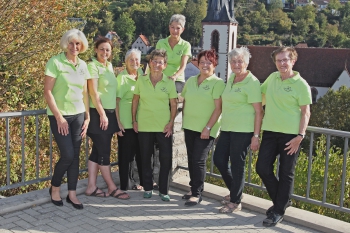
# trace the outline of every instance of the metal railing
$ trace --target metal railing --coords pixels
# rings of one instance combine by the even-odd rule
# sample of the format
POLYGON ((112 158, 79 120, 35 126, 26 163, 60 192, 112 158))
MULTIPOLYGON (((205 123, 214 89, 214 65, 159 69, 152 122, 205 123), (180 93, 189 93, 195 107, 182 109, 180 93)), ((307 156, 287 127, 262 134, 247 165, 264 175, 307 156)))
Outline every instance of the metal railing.
MULTIPOLYGON (((350 208, 344 205, 344 201, 346 197, 346 185, 350 185, 346 183, 347 176, 346 178, 347 168, 347 159, 349 152, 348 144, 350 136, 350 132, 322 128, 310 126, 307 129, 307 138, 310 141, 307 156, 308 160, 307 173, 307 181, 305 185, 305 193, 302 195, 292 194, 293 199, 316 205, 325 207, 343 212, 350 213, 350 208), (331 145, 331 138, 335 137, 344 138, 344 146, 342 152, 341 181, 341 188, 339 198, 339 203, 338 205, 327 202, 328 175, 329 161, 331 145), (315 151, 314 153, 315 134, 326 135, 326 147, 324 155, 325 159, 324 168, 323 183, 322 198, 321 200, 317 200, 310 197, 312 172, 312 167, 315 151)), ((253 160, 253 154, 250 150, 247 160, 246 180, 245 185, 252 188, 267 191, 262 182, 259 184, 252 182, 252 175, 256 173, 252 162, 253 160)), ((210 164, 210 168, 206 175, 215 178, 222 179, 221 175, 214 173, 214 167, 213 156, 211 156, 210 164)), ((188 168, 184 166, 179 166, 180 169, 188 170, 188 168)), ((215 144, 212 150, 212 155, 215 148, 215 144)), ((276 163, 279 164, 279 155, 276 163)), ((276 173, 278 177, 278 166, 277 167, 276 173)))
MULTIPOLYGON (((3 191, 50 180, 53 173, 53 139, 51 130, 46 115, 46 110, 34 110, 32 111, 12 112, 0 113, 0 131, 2 139, 0 143, 0 164, 6 160, 6 179, 5 184, 0 183, 0 191, 3 191), (21 170, 20 179, 16 182, 11 180, 11 175, 17 167, 11 167, 11 155, 14 156, 11 152, 11 143, 19 143, 17 142, 12 142, 11 135, 10 136, 11 129, 18 130, 17 126, 20 126, 20 137, 18 134, 16 139, 20 139, 20 149, 17 148, 16 153, 21 153, 20 159, 21 161, 21 170), (28 166, 26 166, 27 158, 27 154, 24 149, 29 146, 25 144, 27 138, 35 136, 35 148, 30 148, 31 152, 35 150, 35 178, 27 180, 26 177, 28 166), (44 157, 49 156, 49 166, 40 169, 40 157, 39 153, 40 143, 40 135, 44 135, 45 133, 48 138, 50 144, 41 146, 48 148, 48 154, 44 157), (49 170, 48 175, 44 176, 39 175, 41 170, 49 170), (46 127, 41 127, 44 125, 40 122, 40 118, 47 120, 47 124, 46 127), (25 126, 26 122, 33 122, 34 130, 29 126, 25 126), (35 131, 35 135, 29 135, 25 132, 30 130, 35 131), (17 121, 15 122, 11 123, 11 121, 17 121)), ((87 171, 87 165, 89 153, 89 140, 87 136, 82 145, 84 148, 85 168, 81 168, 79 171, 80 174, 87 171)), ((117 161, 111 164, 112 166, 117 165, 117 161)))

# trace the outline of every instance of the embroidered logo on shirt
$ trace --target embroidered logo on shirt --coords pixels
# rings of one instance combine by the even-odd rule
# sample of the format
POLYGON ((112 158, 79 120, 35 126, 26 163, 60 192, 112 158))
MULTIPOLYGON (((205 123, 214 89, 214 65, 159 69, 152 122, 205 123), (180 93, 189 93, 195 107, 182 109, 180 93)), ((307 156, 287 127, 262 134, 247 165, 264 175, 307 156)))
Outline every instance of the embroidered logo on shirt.
POLYGON ((204 91, 205 90, 209 90, 210 89, 209 85, 204 85, 206 86, 203 86, 204 91))
POLYGON ((181 56, 183 52, 181 50, 175 53, 178 54, 176 55, 181 56))
POLYGON ((164 87, 163 86, 160 90, 165 93, 168 93, 167 89, 164 87))
POLYGON ((286 87, 283 89, 287 92, 291 92, 292 90, 290 86, 286 87))
POLYGON ((79 70, 79 75, 85 76, 83 75, 85 75, 85 71, 82 69, 79 70))
POLYGON ((241 92, 241 88, 237 88, 233 90, 235 91, 233 92, 241 92))

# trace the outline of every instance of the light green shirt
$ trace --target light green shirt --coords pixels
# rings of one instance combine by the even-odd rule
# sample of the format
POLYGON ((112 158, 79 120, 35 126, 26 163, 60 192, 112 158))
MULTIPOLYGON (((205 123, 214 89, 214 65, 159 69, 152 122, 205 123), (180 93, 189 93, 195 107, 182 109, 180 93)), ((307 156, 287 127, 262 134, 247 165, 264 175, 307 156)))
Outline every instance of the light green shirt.
POLYGON ((222 108, 221 129, 222 131, 241 132, 254 132, 254 127, 255 111, 252 103, 258 103, 262 101, 261 95, 260 84, 259 80, 249 71, 249 73, 245 79, 240 82, 233 84, 235 77, 236 77, 234 73, 230 76, 225 89, 222 95, 222 108))
MULTIPOLYGON (((91 61, 88 65, 88 69, 92 78, 94 79, 98 79, 98 86, 97 91, 104 109, 115 109, 116 107, 117 80, 116 79, 113 69, 112 64, 108 61, 106 66, 105 66, 99 62, 94 58, 92 58, 92 63, 91 61)), ((90 96, 90 106, 91 108, 95 108, 95 107, 90 96)))
MULTIPOLYGON (((118 88, 117 97, 120 98, 119 107, 119 113, 120 121, 123 125, 125 129, 131 129, 133 128, 132 123, 132 100, 133 98, 136 81, 133 77, 128 74, 126 69, 125 69, 117 76, 118 88)), ((141 68, 138 71, 138 77, 141 77, 143 73, 141 68)))
POLYGON ((163 73, 163 78, 157 83, 155 87, 152 84, 150 79, 149 74, 144 76, 139 77, 136 83, 135 87, 134 94, 140 96, 138 109, 137 113, 138 129, 141 132, 163 132, 165 126, 169 123, 170 119, 170 111, 169 100, 172 99, 177 98, 175 83, 165 75, 163 73))
POLYGON ((300 106, 312 104, 311 90, 307 82, 302 78, 298 72, 294 71, 295 76, 282 81, 279 72, 275 72, 270 75, 261 86, 261 92, 266 96, 266 106, 262 126, 262 130, 285 133, 288 134, 298 134, 299 130, 301 115, 301 111, 300 106))
MULTIPOLYGON (((173 76, 180 68, 182 56, 186 55, 190 57, 191 57, 191 47, 190 43, 180 38, 180 41, 175 45, 173 50, 169 44, 168 40, 170 36, 166 38, 159 40, 156 45, 156 49, 162 49, 166 50, 167 58, 167 66, 163 73, 168 76, 173 76)), ((184 72, 178 76, 176 80, 177 81, 185 82, 184 72)))
MULTIPOLYGON (((55 100, 58 109, 62 115, 75 115, 80 113, 85 112, 85 108, 83 100, 83 90, 86 80, 90 78, 90 75, 86 63, 82 60, 78 58, 77 67, 68 61, 64 53, 61 53, 57 55, 50 58, 46 65, 45 74, 46 75, 56 79, 54 86, 52 90, 52 94, 55 100)), ((53 115, 53 114, 49 107, 47 107, 47 115, 53 115)))
MULTIPOLYGON (((198 132, 202 132, 202 131, 207 124, 215 108, 215 100, 220 98, 222 94, 225 87, 223 80, 219 78, 214 74, 207 78, 198 86, 198 76, 200 75, 190 77, 187 81, 181 94, 181 96, 185 98, 185 103, 183 119, 183 128, 198 132)), ((214 137, 214 138, 218 136, 220 125, 220 117, 213 127, 210 132, 210 136, 214 137)))

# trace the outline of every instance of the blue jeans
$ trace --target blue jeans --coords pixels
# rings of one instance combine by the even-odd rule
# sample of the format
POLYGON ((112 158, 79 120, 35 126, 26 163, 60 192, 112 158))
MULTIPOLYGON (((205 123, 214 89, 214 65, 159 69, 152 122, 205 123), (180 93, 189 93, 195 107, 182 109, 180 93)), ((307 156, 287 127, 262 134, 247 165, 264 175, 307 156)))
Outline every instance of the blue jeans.
POLYGON ((216 148, 214 154, 214 164, 219 170, 226 185, 230 191, 230 202, 239 204, 241 201, 243 191, 245 182, 245 163, 251 141, 253 134, 252 132, 247 133, 241 132, 229 132, 221 131, 216 148), (231 166, 228 166, 229 159, 231 162, 231 166))
POLYGON ((285 144, 298 135, 267 131, 264 131, 256 165, 256 171, 262 180, 274 205, 273 211, 280 215, 284 215, 286 207, 291 196, 294 179, 295 166, 300 152, 300 146, 297 152, 291 155, 287 155, 286 146, 285 144), (274 173, 274 164, 279 153, 280 157, 279 172, 278 174, 279 178, 278 180, 274 173))
POLYGON ((76 190, 79 172, 79 160, 80 148, 82 140, 81 134, 82 130, 82 126, 84 122, 84 117, 85 113, 79 113, 81 114, 67 116, 63 116, 68 123, 68 127, 69 133, 65 136, 58 133, 58 129, 57 122, 54 116, 49 116, 50 126, 60 152, 60 158, 56 164, 51 182, 51 185, 58 188, 61 184, 63 176, 67 171, 68 190, 76 190))

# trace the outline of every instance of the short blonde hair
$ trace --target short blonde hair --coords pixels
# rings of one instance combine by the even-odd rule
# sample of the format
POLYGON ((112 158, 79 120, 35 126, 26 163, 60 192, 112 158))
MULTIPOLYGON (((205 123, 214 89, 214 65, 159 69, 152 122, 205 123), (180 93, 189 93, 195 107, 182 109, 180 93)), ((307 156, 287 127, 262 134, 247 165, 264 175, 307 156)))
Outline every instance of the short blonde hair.
POLYGON ((251 55, 248 48, 244 46, 243 46, 239 48, 235 48, 228 53, 229 62, 231 62, 233 58, 235 58, 241 56, 242 56, 245 63, 247 66, 249 63, 249 61, 251 57, 251 55))
POLYGON ((296 61, 298 57, 298 56, 297 52, 294 47, 279 47, 279 48, 272 52, 271 57, 274 63, 276 63, 276 55, 280 53, 287 52, 289 52, 289 57, 291 60, 295 60, 296 61))
POLYGON ((70 41, 74 39, 79 40, 82 44, 81 50, 78 52, 82 53, 85 52, 88 48, 88 42, 84 33, 77 29, 72 29, 68 31, 62 36, 62 37, 60 41, 60 46, 62 50, 66 51, 69 43, 70 43, 70 41))

